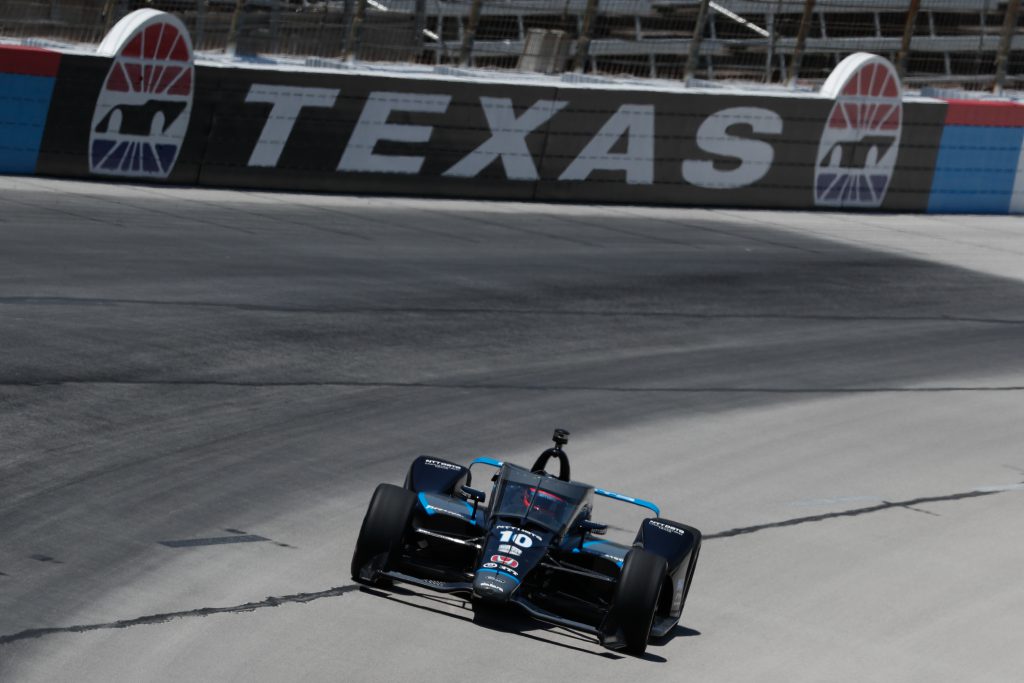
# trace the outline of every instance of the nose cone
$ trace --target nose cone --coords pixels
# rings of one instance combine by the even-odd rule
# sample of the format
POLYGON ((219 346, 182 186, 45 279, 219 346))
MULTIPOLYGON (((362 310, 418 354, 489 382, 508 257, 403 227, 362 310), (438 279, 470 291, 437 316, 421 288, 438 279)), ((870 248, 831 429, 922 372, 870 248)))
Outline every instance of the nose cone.
POLYGON ((508 574, 493 570, 482 569, 477 572, 473 586, 473 591, 475 596, 488 602, 499 603, 507 602, 513 592, 518 586, 518 582, 508 574))

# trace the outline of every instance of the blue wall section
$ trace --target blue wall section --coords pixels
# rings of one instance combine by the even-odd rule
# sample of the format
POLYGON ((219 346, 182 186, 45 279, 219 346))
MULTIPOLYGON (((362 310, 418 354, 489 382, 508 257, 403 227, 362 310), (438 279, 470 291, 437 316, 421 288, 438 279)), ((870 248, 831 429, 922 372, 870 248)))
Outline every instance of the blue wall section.
POLYGON ((34 173, 55 81, 53 77, 0 73, 0 173, 34 173))
POLYGON ((932 212, 956 212, 1005 213, 1009 211, 1024 129, 1013 127, 947 125, 942 134, 928 210, 932 212))

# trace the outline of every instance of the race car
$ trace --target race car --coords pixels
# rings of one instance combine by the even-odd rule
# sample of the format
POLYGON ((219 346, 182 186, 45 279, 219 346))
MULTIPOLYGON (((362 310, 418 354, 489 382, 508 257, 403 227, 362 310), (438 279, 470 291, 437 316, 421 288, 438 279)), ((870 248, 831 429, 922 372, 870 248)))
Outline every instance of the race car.
POLYGON ((363 584, 387 588, 394 581, 467 597, 476 609, 515 607, 541 621, 595 636, 603 646, 641 656, 651 637, 664 637, 678 623, 692 582, 702 538, 699 529, 663 518, 656 504, 571 480, 566 446, 570 433, 560 428, 554 432, 554 447, 544 451, 530 469, 487 457, 476 458, 467 467, 437 457, 419 456, 412 462, 403 487, 384 483, 376 488, 362 523, 351 564, 352 579, 363 584), (638 505, 655 514, 643 520, 631 545, 604 540, 608 526, 592 519, 595 496, 638 505), (470 485, 476 465, 495 467, 489 494, 470 485), (545 471, 553 458, 560 464, 557 477, 545 471))

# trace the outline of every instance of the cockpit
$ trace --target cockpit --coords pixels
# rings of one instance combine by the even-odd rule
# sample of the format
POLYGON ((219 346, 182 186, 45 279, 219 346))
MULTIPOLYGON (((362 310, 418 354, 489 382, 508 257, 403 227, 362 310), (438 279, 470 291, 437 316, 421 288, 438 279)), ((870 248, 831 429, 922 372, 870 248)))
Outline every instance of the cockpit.
POLYGON ((551 531, 559 532, 572 522, 580 505, 586 496, 587 487, 559 481, 550 477, 546 477, 512 465, 505 465, 500 472, 491 512, 499 518, 512 519, 522 524, 531 522, 551 531))

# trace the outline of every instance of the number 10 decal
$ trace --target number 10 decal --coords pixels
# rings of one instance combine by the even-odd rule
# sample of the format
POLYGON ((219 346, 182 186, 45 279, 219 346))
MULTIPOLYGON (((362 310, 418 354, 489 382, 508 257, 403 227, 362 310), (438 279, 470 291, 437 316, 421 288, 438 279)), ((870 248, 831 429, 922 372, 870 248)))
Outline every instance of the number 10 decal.
POLYGON ((533 545, 533 541, 527 534, 521 533, 517 534, 510 530, 502 530, 500 533, 500 541, 503 543, 513 543, 518 546, 524 548, 529 548, 533 545))

